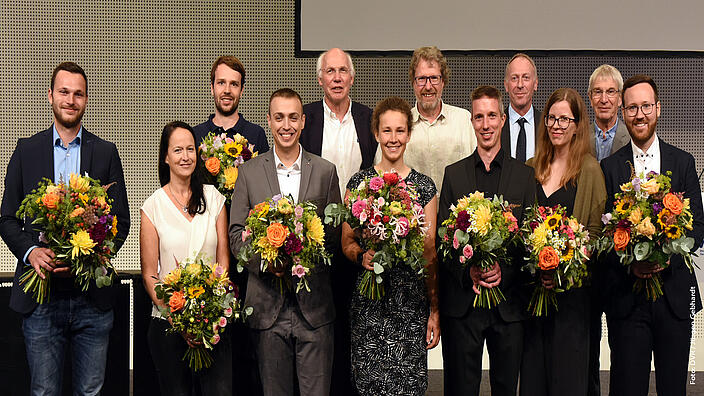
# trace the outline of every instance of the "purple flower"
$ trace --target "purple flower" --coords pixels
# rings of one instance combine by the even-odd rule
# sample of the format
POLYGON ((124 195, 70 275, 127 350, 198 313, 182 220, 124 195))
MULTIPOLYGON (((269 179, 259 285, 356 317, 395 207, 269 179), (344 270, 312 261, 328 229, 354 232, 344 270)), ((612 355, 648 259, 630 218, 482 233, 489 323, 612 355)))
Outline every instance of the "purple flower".
POLYGON ((605 213, 607 214, 602 214, 601 219, 601 220, 605 226, 607 224, 611 221, 612 217, 612 214, 610 213, 605 213))
POLYGON ((372 178, 371 179, 369 183, 369 187, 372 191, 376 192, 378 191, 384 186, 384 182, 383 178, 377 176, 372 178))
POLYGON ((283 197, 282 194, 277 194, 272 197, 272 200, 276 203, 283 197))
POLYGON ((89 234, 92 240, 100 246, 106 238, 107 230, 107 224, 96 223, 94 226, 89 229, 89 234))
POLYGON ((295 225, 294 233, 297 234, 301 234, 301 233, 303 229, 303 225, 301 222, 295 221, 294 222, 294 227, 295 225))
POLYGON ((304 208, 299 205, 297 205, 294 210, 294 212, 296 219, 300 219, 302 216, 304 212, 304 208))
POLYGON ((294 234, 290 233, 286 239, 284 243, 284 252, 290 256, 299 253, 302 249, 302 244, 300 239, 294 234))
POLYGON ((636 190, 636 192, 640 191, 641 179, 637 177, 632 180, 632 185, 635 192, 636 190))
POLYGON ((457 214, 457 228, 463 231, 465 231, 469 228, 471 223, 471 219, 468 213, 468 212, 463 210, 457 214))
POLYGON ((301 278, 305 276, 307 272, 308 272, 306 268, 299 264, 293 267, 292 268, 292 276, 296 276, 299 278, 301 278))
POLYGON ((658 202, 657 202, 653 204, 653 210, 656 215, 660 213, 664 207, 662 203, 658 202))

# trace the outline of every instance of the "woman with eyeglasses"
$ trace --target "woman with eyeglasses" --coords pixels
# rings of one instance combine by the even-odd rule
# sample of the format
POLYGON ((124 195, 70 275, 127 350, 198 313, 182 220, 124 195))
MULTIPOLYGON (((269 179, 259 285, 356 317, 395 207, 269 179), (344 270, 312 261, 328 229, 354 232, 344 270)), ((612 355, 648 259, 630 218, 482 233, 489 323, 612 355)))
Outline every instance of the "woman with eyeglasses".
MULTIPOLYGON (((588 229, 591 240, 597 238, 601 231, 601 217, 606 203, 606 192, 603 174, 598 163, 590 151, 590 126, 584 101, 573 88, 560 88, 551 94, 545 106, 544 120, 540 125, 535 156, 526 163, 534 168, 537 181, 537 201, 540 206, 562 205, 566 210, 567 215, 573 216, 588 229)), ((558 310, 551 310, 547 317, 534 317, 528 320, 525 327, 523 362, 520 377, 520 395, 543 395, 547 396, 568 395, 587 395, 589 352, 589 324, 590 294, 587 286, 557 293, 558 310)), ((538 280, 547 288, 556 288, 552 275, 545 273, 538 276, 538 280)))

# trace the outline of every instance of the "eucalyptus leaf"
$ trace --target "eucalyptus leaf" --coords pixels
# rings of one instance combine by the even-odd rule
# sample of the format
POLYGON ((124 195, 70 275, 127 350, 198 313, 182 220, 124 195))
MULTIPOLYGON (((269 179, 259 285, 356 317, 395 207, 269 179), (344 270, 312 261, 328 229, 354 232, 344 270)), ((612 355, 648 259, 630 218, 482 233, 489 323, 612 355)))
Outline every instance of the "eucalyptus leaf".
POLYGON ((633 252, 636 260, 639 261, 645 261, 650 255, 652 251, 651 246, 649 242, 638 242, 634 247, 634 252, 633 252))
POLYGON ((374 273, 378 275, 384 272, 384 267, 379 264, 380 263, 375 262, 373 263, 374 267, 374 273))

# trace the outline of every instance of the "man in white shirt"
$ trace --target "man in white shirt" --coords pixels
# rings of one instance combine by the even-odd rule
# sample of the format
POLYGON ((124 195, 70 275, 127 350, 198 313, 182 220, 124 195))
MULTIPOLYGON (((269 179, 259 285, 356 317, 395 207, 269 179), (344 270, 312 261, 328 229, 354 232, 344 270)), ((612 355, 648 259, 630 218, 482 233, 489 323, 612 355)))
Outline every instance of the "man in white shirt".
MULTIPOLYGON (((637 261, 626 267, 612 254, 601 264, 606 272, 600 290, 605 296, 605 309, 608 326, 609 345, 611 349, 610 395, 643 395, 648 393, 650 379, 651 357, 655 358, 655 374, 658 394, 683 395, 687 393, 688 365, 694 314, 703 309, 695 275, 689 271, 680 255, 672 255, 665 269, 657 263, 637 261), (635 279, 646 279, 661 276, 663 295, 652 302, 643 292, 634 291, 633 287, 635 279)), ((704 221, 700 186, 693 156, 685 151, 668 144, 656 135, 655 129, 662 110, 655 83, 649 76, 637 75, 625 81, 622 92, 623 118, 632 141, 601 162, 608 194, 606 214, 614 208, 614 194, 621 192, 620 186, 630 180, 633 166, 636 174, 652 172, 662 173, 671 172, 671 190, 689 200, 692 216, 692 229, 669 228, 668 232, 683 232, 694 240, 694 250, 700 246, 704 237, 704 221)), ((658 224, 668 223, 667 208, 660 207, 656 220, 658 224)))
POLYGON ((534 94, 537 90, 538 82, 537 70, 534 61, 526 54, 517 52, 506 65, 504 83, 505 89, 509 96, 509 104, 505 112, 508 118, 502 129, 501 144, 506 150, 510 150, 510 156, 524 162, 533 157, 535 153, 539 123, 543 122, 540 111, 535 109, 532 102, 534 94))
POLYGON ((306 104, 303 109, 306 119, 306 125, 302 132, 300 142, 304 149, 334 163, 338 172, 341 195, 344 195, 346 184, 353 175, 360 170, 372 166, 377 143, 370 129, 372 110, 365 105, 352 101, 349 95, 355 76, 355 69, 350 55, 339 48, 333 48, 319 55, 316 68, 318 81, 323 90, 324 96, 322 100, 306 104))
MULTIPOLYGON (((445 167, 473 153, 477 144, 471 121, 471 114, 467 110, 446 104, 442 100, 442 92, 449 80, 451 71, 444 56, 436 46, 419 48, 414 51, 409 70, 409 75, 416 99, 416 103, 412 110, 413 133, 405 151, 404 160, 407 165, 432 178, 439 193, 441 189, 445 167)), ((376 162, 381 159, 381 152, 377 149, 376 162)))

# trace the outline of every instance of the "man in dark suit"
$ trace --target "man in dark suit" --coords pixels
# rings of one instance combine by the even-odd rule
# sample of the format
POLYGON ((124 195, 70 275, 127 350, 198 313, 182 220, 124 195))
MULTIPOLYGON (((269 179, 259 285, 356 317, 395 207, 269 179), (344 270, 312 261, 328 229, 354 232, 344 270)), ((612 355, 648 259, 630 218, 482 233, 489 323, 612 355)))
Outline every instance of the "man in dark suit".
POLYGON ((254 144, 254 150, 261 154, 269 150, 269 145, 263 128, 245 119, 239 112, 239 103, 244 89, 245 79, 245 69, 240 60, 233 56, 220 56, 212 66, 210 75, 211 83, 211 92, 215 105, 215 113, 210 115, 208 120, 194 127, 196 138, 196 144, 199 145, 204 137, 210 132, 225 133, 230 137, 239 134, 246 138, 250 144, 254 144))
MULTIPOLYGON (((653 263, 636 262, 628 268, 613 254, 607 257, 606 270, 602 289, 607 297, 606 310, 609 342, 611 352, 610 395, 644 395, 648 393, 651 362, 651 354, 655 356, 655 374, 658 394, 685 395, 686 391, 692 320, 702 306, 695 275, 689 271, 680 256, 671 256, 669 268, 664 269, 653 263), (633 285, 636 278, 651 278, 654 273, 659 273, 663 281, 663 295, 654 302, 648 301, 643 293, 634 293, 633 285)), ((702 211, 701 193, 693 156, 659 139, 655 131, 661 108, 655 83, 649 76, 637 75, 625 81, 622 93, 623 117, 632 142, 601 162, 608 195, 606 212, 612 211, 614 194, 620 191, 620 185, 631 179, 631 163, 637 174, 653 171, 659 173, 671 171, 671 191, 681 192, 689 199, 693 216, 693 230, 686 233, 695 240, 695 249, 700 246, 704 237, 704 215, 702 211)))
MULTIPOLYGON (((491 363, 490 372, 492 395, 515 395, 517 385, 523 342, 523 321, 526 317, 525 301, 520 297, 522 254, 516 250, 509 261, 496 263, 495 267, 484 274, 474 267, 464 270, 456 260, 440 260, 440 304, 445 395, 478 395, 482 373, 482 354, 485 339, 491 363), (507 300, 492 309, 472 308, 477 284, 486 287, 500 287, 507 300)), ((478 144, 477 148, 473 154, 446 168, 440 197, 437 223, 440 224, 449 217, 449 209, 458 199, 475 191, 481 191, 488 197, 499 195, 516 206, 512 211, 520 224, 524 215, 524 209, 535 202, 536 186, 533 169, 512 158, 501 146, 501 129, 506 119, 501 102, 501 92, 494 87, 480 86, 472 92, 472 122, 478 144)))
POLYGON ((524 162, 534 156, 536 147, 539 124, 542 120, 540 111, 535 109, 532 103, 534 94, 537 90, 538 84, 537 70, 534 61, 527 55, 523 53, 516 53, 506 65, 504 83, 505 90, 509 95, 509 104, 506 108, 507 120, 503 126, 501 134, 501 145, 510 156, 524 162))
MULTIPOLYGON (((257 254, 246 266, 249 271, 248 288, 245 305, 255 308, 248 320, 248 324, 254 331, 256 348, 264 395, 294 395, 294 367, 301 395, 329 395, 333 353, 333 323, 335 314, 328 266, 320 264, 307 276, 311 291, 294 292, 290 290, 282 294, 273 282, 274 277, 291 276, 268 266, 266 271, 261 271, 260 258, 257 254)), ((271 97, 267 119, 274 138, 274 149, 243 164, 233 192, 229 231, 231 251, 236 255, 242 245, 241 235, 249 212, 255 205, 277 194, 292 195, 296 202, 311 201, 317 205, 317 212, 322 220, 327 204, 341 202, 337 174, 333 164, 302 149, 299 143, 300 132, 305 122, 300 96, 294 91, 286 88, 274 92, 271 97)), ((327 252, 339 251, 339 229, 328 229, 325 238, 327 252)))
POLYGON ((589 93, 590 103, 595 113, 594 132, 591 136, 590 143, 591 153, 600 161, 614 153, 631 141, 626 125, 618 117, 618 110, 622 102, 620 93, 623 87, 623 79, 620 72, 613 66, 605 64, 596 68, 590 77, 589 84, 589 93))
POLYGON ((48 96, 54 115, 53 126, 28 138, 20 138, 9 162, 5 179, 5 189, 0 210, 0 236, 18 259, 9 307, 24 315, 23 329, 30 372, 32 394, 59 394, 65 353, 68 345, 73 351, 72 367, 74 394, 97 394, 103 386, 109 335, 113 322, 113 287, 98 288, 92 283, 85 294, 76 286, 68 265, 55 260, 55 253, 39 241, 39 232, 31 225, 32 219, 18 219, 16 213, 24 197, 34 189, 44 177, 56 182, 69 180, 71 173, 86 174, 104 184, 116 183, 108 189, 108 196, 113 199, 112 211, 117 217, 116 249, 120 248, 128 234, 130 221, 126 190, 122 167, 116 146, 82 129, 81 121, 87 104, 87 78, 82 68, 73 62, 64 62, 54 69, 48 96), (19 284, 19 278, 30 267, 39 274, 44 270, 51 273, 49 300, 41 305, 19 284))
MULTIPOLYGON (((370 129, 372 110, 366 106, 351 100, 349 93, 354 81, 355 71, 350 55, 337 47, 320 54, 317 63, 317 71, 318 81, 323 89, 324 96, 322 100, 306 104, 303 108, 306 118, 306 125, 301 134, 300 142, 304 150, 322 157, 335 165, 338 173, 340 193, 344 197, 347 181, 358 171, 372 166, 377 146, 374 136, 370 129)), ((333 267, 332 274, 335 306, 337 314, 335 325, 335 353, 333 367, 332 394, 342 396, 355 394, 350 379, 351 370, 349 309, 355 281, 360 267, 347 261, 341 253, 334 261, 341 264, 333 267)))

